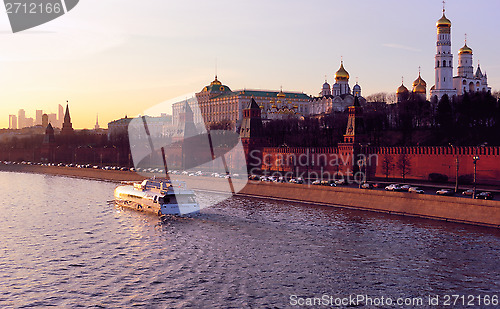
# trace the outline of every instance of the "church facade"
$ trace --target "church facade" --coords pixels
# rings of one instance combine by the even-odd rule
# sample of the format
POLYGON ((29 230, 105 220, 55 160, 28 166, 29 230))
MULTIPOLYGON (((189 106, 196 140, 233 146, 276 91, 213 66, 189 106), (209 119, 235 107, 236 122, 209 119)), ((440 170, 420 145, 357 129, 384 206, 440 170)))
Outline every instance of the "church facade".
POLYGON ((332 87, 330 85, 326 80, 318 97, 312 97, 310 103, 311 115, 315 115, 336 112, 344 112, 348 107, 353 105, 355 96, 363 105, 367 102, 361 95, 361 88, 357 82, 351 91, 349 84, 349 74, 344 67, 342 60, 341 65, 335 76, 335 82, 332 87))

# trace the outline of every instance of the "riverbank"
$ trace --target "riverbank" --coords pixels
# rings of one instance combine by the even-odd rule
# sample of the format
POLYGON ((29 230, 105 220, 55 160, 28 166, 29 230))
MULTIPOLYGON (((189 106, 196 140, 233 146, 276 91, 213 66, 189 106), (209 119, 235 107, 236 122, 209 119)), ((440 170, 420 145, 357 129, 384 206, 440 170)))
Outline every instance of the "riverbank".
POLYGON ((32 165, 14 164, 4 165, 6 164, 0 164, 0 171, 10 172, 33 173, 80 178, 118 182, 125 181, 140 181, 146 178, 136 173, 127 171, 117 171, 88 168, 65 167, 32 165))
MULTIPOLYGON (((484 226, 500 228, 500 201, 477 200, 455 197, 411 194, 407 193, 365 190, 343 187, 334 187, 312 186, 282 183, 275 183, 252 181, 233 179, 233 185, 237 188, 243 188, 238 194, 244 196, 295 202, 317 205, 322 205, 345 208, 432 219, 484 226)), ((25 165, 0 165, 0 171, 34 173, 110 181, 116 182, 127 181, 140 181, 146 178, 134 172, 93 169, 83 169, 68 167, 56 167, 25 165)), ((219 191, 228 186, 227 180, 202 177, 191 177, 175 175, 176 179, 187 181, 189 186, 195 190, 219 191)))

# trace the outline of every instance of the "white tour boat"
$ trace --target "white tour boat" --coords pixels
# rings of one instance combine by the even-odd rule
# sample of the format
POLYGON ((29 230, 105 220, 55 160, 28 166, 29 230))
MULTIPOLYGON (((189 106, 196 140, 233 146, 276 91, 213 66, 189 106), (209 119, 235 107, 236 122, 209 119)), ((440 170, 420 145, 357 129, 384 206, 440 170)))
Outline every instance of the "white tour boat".
POLYGON ((181 215, 194 213, 198 213, 200 209, 198 204, 195 199, 195 195, 193 191, 186 188, 183 182, 173 183, 169 180, 163 179, 148 179, 140 183, 136 183, 118 186, 114 191, 115 201, 122 206, 135 209, 141 211, 152 212, 160 216, 165 215, 181 215))

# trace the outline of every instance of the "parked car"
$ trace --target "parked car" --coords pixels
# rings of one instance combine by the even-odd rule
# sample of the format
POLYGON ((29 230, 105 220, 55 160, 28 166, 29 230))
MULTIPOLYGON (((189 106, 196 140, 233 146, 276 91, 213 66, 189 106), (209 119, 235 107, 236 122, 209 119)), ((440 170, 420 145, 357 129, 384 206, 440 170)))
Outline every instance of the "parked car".
POLYGON ((362 189, 370 189, 374 188, 373 185, 373 184, 365 182, 365 184, 364 182, 361 186, 362 189))
POLYGON ((386 192, 387 191, 401 191, 401 186, 398 184, 392 184, 385 187, 386 192))
POLYGON ((402 192, 403 191, 409 191, 409 190, 411 187, 412 186, 408 184, 404 184, 400 186, 402 192))
POLYGON ((334 181, 324 180, 322 182, 321 180, 321 185, 326 186, 330 186, 333 182, 334 184, 334 181))
POLYGON ((478 199, 491 200, 495 197, 494 196, 492 192, 482 192, 478 194, 477 194, 475 198, 478 199))
POLYGON ((316 180, 312 182, 311 185, 321 185, 321 181, 320 180, 316 180))
POLYGON ((474 191, 473 189, 469 189, 467 190, 466 190, 462 192, 462 195, 467 196, 472 196, 474 192, 474 191))
POLYGON ((453 196, 455 193, 456 192, 452 189, 441 189, 436 192, 437 195, 449 196, 453 196))
POLYGON ((341 179, 337 180, 334 182, 337 186, 340 185, 347 185, 347 183, 345 179, 341 179))
POLYGON ((424 190, 418 187, 410 187, 408 190, 409 193, 411 193, 424 194, 425 192, 424 190))
POLYGON ((302 178, 298 177, 300 178, 291 178, 289 181, 289 183, 302 184, 303 182, 302 178))

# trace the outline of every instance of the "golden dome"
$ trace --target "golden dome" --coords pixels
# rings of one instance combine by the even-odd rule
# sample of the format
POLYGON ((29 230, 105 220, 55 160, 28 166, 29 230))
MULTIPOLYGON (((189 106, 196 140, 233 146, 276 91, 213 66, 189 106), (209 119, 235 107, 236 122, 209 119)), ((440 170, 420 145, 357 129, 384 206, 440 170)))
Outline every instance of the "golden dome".
POLYGON ((420 93, 425 94, 426 92, 426 87, 424 85, 420 84, 419 84, 414 88, 413 92, 416 93, 420 93))
POLYGON ((336 81, 337 80, 348 80, 349 78, 349 74, 345 69, 343 65, 343 60, 339 69, 336 73, 335 76, 336 81))
POLYGON ((218 82, 217 76, 216 74, 215 79, 215 80, 211 82, 210 86, 211 85, 222 85, 222 84, 219 80, 218 82))
POLYGON ((467 46, 465 42, 465 45, 459 50, 459 54, 471 54, 473 53, 472 49, 467 46))
POLYGON ((286 97, 286 96, 281 89, 280 91, 277 95, 277 97, 286 97))
POLYGON ((436 26, 439 27, 451 27, 451 21, 448 19, 446 17, 443 11, 443 15, 442 18, 437 21, 436 26))
POLYGON ((426 83, 421 77, 420 73, 419 72, 419 76, 413 83, 413 87, 415 87, 419 85, 420 84, 422 84, 426 89, 427 84, 426 83))
POLYGON ((404 85, 403 83, 397 90, 397 94, 408 93, 409 91, 404 85))

